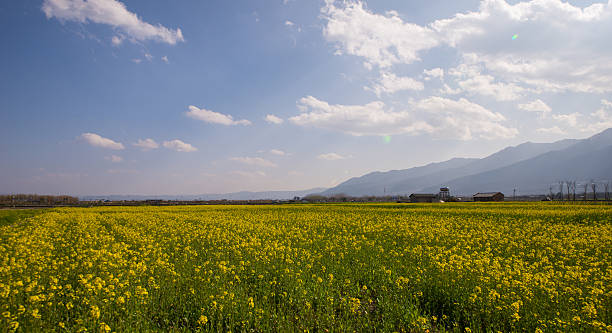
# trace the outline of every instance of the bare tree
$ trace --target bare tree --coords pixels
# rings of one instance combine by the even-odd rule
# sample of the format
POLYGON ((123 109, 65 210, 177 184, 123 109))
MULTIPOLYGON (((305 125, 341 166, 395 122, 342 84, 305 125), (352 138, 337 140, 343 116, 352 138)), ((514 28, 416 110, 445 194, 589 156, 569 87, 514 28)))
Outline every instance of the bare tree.
POLYGON ((583 200, 586 201, 587 199, 587 197, 588 183, 587 181, 584 185, 584 195, 583 200))
POLYGON ((549 196, 550 200, 553 200, 554 198, 553 189, 552 185, 550 186, 549 187, 549 196))
POLYGON ((567 197, 567 201, 570 201, 571 199, 571 195, 570 197, 571 191, 571 186, 572 182, 571 180, 567 180, 565 181, 567 197))
POLYGON ((593 200, 597 201, 597 183, 592 180, 591 181, 591 188, 593 192, 593 200))
POLYGON ((605 193, 606 199, 604 200, 609 201, 610 199, 610 195, 609 191, 610 185, 610 181, 609 181, 604 184, 605 189, 605 193))
POLYGON ((564 198, 563 195, 563 181, 559 181, 559 197, 562 202, 564 198))

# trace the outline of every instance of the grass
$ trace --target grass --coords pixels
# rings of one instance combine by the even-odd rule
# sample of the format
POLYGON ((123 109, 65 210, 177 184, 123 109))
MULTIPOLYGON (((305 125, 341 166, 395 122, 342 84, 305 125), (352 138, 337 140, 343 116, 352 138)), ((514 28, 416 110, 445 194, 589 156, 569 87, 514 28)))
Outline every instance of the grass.
POLYGON ((41 214, 46 210, 44 209, 0 209, 0 227, 12 224, 25 219, 31 217, 41 214))

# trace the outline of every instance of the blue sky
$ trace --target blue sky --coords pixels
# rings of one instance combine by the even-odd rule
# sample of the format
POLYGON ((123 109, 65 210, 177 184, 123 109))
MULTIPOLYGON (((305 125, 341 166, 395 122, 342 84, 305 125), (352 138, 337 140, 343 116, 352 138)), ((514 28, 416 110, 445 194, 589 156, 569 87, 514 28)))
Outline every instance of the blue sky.
POLYGON ((398 1, 188 1, 74 0, 3 1, 0 5, 0 78, 0 193, 96 194, 185 194, 220 193, 244 190, 285 190, 332 186, 351 177, 378 170, 402 169, 455 157, 481 157, 512 144, 587 137, 612 125, 612 50, 608 38, 612 30, 612 2, 589 1, 398 1))

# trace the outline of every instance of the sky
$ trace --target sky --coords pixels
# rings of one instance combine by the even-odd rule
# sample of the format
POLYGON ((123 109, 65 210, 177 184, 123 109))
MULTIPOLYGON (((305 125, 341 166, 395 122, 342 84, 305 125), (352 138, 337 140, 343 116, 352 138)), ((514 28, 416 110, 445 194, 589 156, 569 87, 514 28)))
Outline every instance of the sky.
POLYGON ((423 1, 307 0, 182 1, 158 0, 24 0, 0 2, 0 193, 24 193, 90 195, 119 194, 203 194, 241 191, 296 190, 331 186, 369 172, 409 168, 456 157, 483 157, 500 149, 528 141, 549 142, 566 138, 585 138, 612 126, 612 1, 508 0, 423 1))

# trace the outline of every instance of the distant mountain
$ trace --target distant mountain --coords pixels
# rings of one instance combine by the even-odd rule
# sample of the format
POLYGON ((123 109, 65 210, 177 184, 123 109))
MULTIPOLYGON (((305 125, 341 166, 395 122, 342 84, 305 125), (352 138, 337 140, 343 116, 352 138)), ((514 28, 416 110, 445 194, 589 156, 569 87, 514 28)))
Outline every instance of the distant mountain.
POLYGON ((82 196, 78 199, 85 201, 109 200, 114 201, 118 201, 125 200, 129 201, 133 200, 137 201, 150 200, 180 200, 184 201, 203 200, 279 200, 292 199, 297 196, 303 197, 309 194, 319 193, 326 188, 313 188, 313 189, 298 191, 280 191, 250 192, 246 191, 223 194, 180 195, 96 195, 82 196))
POLYGON ((378 195, 402 193, 403 188, 417 188, 429 185, 431 182, 426 182, 421 184, 419 180, 433 173, 444 173, 445 170, 460 168, 473 162, 477 159, 465 158, 455 158, 444 162, 436 163, 431 163, 427 165, 403 170, 394 170, 386 172, 373 172, 360 177, 351 178, 335 187, 320 193, 326 195, 340 194, 341 193, 353 196, 378 195), (406 186, 401 184, 408 180, 412 182, 406 186))
POLYGON ((599 156, 608 146, 612 145, 612 128, 590 138, 582 140, 563 140, 551 143, 535 143, 529 142, 513 147, 508 147, 482 159, 452 159, 447 161, 409 169, 384 172, 375 172, 359 177, 353 178, 333 188, 327 190, 322 193, 328 195, 343 193, 354 196, 391 194, 436 193, 441 186, 449 186, 453 194, 470 194, 487 191, 504 191, 511 194, 513 188, 517 188, 521 194, 536 194, 547 193, 549 184, 559 180, 601 178, 612 179, 612 165, 605 156, 599 156), (587 162, 580 159, 590 159, 602 166, 601 170, 596 167, 580 167, 587 162), (552 168, 556 166, 555 172, 539 170, 545 166, 552 168), (555 165, 563 162, 563 166, 555 165))
MULTIPOLYGON (((464 177, 460 177, 444 183, 456 194, 472 194, 478 192, 500 191, 510 196, 516 188, 518 194, 543 194, 549 192, 549 187, 553 185, 553 191, 558 192, 558 181, 567 181, 612 180, 612 128, 587 139, 579 140, 574 144, 564 149, 548 152, 529 159, 496 169, 464 177)), ((423 189, 423 191, 433 192, 437 191, 441 183, 423 189)))

